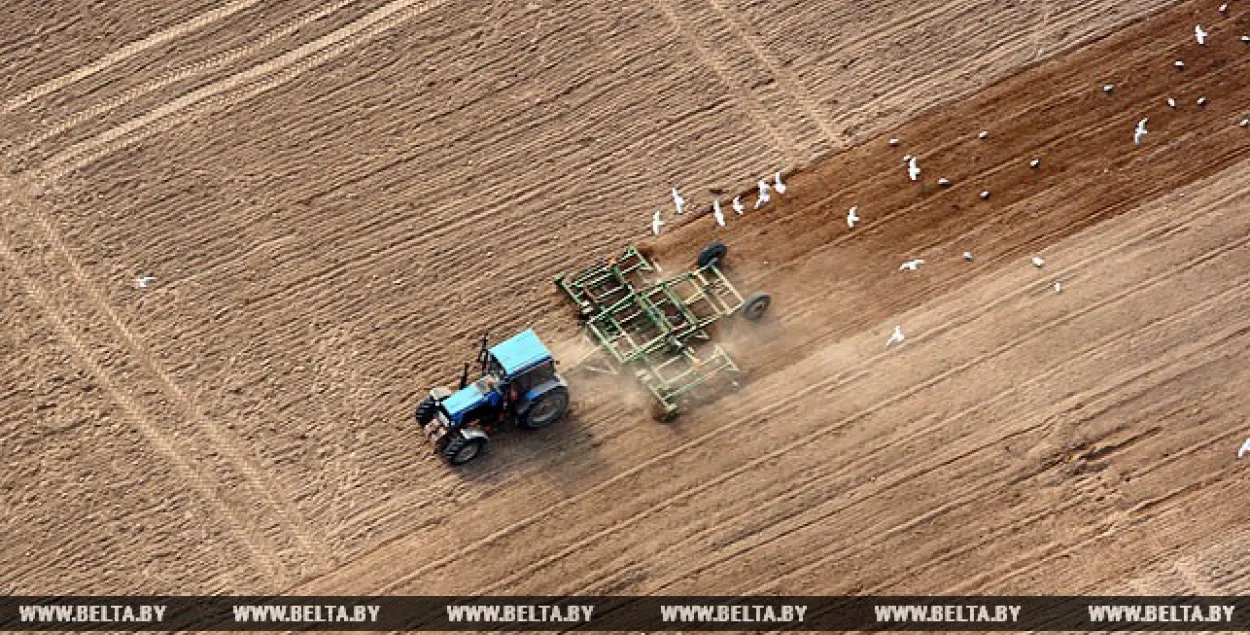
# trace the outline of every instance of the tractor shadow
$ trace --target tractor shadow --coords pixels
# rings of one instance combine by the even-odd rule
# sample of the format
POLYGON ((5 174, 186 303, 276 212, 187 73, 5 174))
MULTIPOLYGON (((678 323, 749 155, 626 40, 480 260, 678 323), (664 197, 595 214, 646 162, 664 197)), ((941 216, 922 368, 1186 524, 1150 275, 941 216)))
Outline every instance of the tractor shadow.
POLYGON ((548 428, 534 431, 511 428, 503 430, 493 436, 486 452, 482 457, 456 470, 465 482, 499 485, 514 479, 519 475, 544 477, 557 489, 570 496, 583 489, 587 481, 607 472, 611 467, 603 458, 598 449, 601 443, 592 426, 579 414, 584 412, 575 399, 568 415, 548 428))

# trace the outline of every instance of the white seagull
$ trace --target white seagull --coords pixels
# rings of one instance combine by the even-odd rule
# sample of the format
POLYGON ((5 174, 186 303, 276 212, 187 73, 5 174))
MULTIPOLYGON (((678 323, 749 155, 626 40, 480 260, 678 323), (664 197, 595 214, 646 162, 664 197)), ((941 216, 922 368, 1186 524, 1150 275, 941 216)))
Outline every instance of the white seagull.
POLYGON ((773 188, 780 194, 784 194, 787 186, 783 183, 781 173, 777 171, 774 176, 774 183, 773 188))
POLYGON ((1146 126, 1148 118, 1142 118, 1137 124, 1134 134, 1134 141, 1135 145, 1139 145, 1144 137, 1148 132, 1146 126))
POLYGON ((760 207, 769 202, 770 198, 769 192, 770 187, 766 181, 761 180, 758 182, 759 194, 754 207, 757 211, 760 207))
POLYGON ((853 205, 848 212, 846 217, 846 221, 849 228, 854 228, 856 223, 860 220, 857 214, 858 207, 853 205))
POLYGON ((979 139, 983 140, 987 139, 989 135, 988 131, 981 131, 978 135, 979 139))
POLYGON ((979 196, 983 200, 988 200, 990 197, 990 193, 987 189, 986 191, 982 191, 979 196))
POLYGON ((902 271, 915 271, 926 262, 922 259, 914 259, 905 262, 901 264, 899 270, 902 271))
POLYGON ((886 346, 889 347, 903 342, 905 338, 900 325, 895 327, 890 337, 887 341, 886 346))
POLYGON ((1176 108, 1176 100, 1173 98, 1169 97, 1168 99, 1167 97, 1167 102, 1168 106, 1172 108, 1176 108))
POLYGON ((1030 167, 1035 169, 1039 167, 1041 162, 1040 159, 1035 159, 1030 162, 1030 167))
POLYGON ((951 181, 944 177, 940 177, 937 181, 937 185, 941 187, 947 187, 951 185, 951 181))
POLYGON ((675 206, 677 215, 683 214, 685 206, 685 199, 681 196, 676 188, 672 188, 671 193, 675 206))
POLYGON ((1184 69, 1185 65, 1183 61, 1181 60, 1178 60, 1174 61, 1174 66, 1178 69, 1184 69))
POLYGON ((1053 290, 1054 288, 1055 293, 1061 293, 1062 291, 1062 285, 1061 281, 1055 281, 1053 285, 1053 290))
POLYGON ((661 210, 656 210, 653 216, 651 227, 654 235, 659 235, 662 227, 664 223, 661 217, 661 210))
POLYGON ((725 219, 723 214, 719 203, 719 199, 715 199, 713 206, 713 214, 718 225, 724 228, 725 224, 725 219))
POLYGON ((915 157, 910 157, 908 163, 908 174, 911 181, 918 181, 921 171, 917 164, 917 161, 915 157))
POLYGON ((1045 262, 1043 258, 1039 256, 1035 256, 1031 259, 1033 266, 1040 268, 1044 265, 1045 262))
POLYGON ((1228 8, 1228 5, 1229 4, 1225 3, 1220 5, 1218 9, 1220 13, 1226 13, 1228 8))
POLYGON ((1250 454, 1250 439, 1247 439, 1240 448, 1238 452, 1238 457, 1239 459, 1246 455, 1246 454, 1250 454))
POLYGON ((732 202, 732 207, 737 215, 741 215, 745 212, 745 208, 740 201, 740 197, 735 197, 732 202))
POLYGON ((1196 25, 1194 28, 1195 37, 1199 45, 1205 45, 1207 34, 1200 25, 1196 25))
POLYGON ((972 253, 970 252, 965 251, 964 253, 963 251, 963 259, 970 262, 973 261, 974 257, 972 253))
POLYGON ((134 285, 136 289, 144 289, 151 283, 155 281, 156 277, 149 275, 145 275, 134 278, 134 285))
POLYGON ((1104 92, 1108 94, 1112 93, 1114 89, 1114 84, 1106 84, 1103 88, 1104 92))

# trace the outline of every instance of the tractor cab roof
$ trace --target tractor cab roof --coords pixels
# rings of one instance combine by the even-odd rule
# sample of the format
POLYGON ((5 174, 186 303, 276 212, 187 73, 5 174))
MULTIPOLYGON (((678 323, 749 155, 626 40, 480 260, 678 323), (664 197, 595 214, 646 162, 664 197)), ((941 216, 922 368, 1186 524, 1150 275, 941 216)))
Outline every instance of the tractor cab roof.
POLYGON ((498 363, 507 377, 512 377, 518 375, 552 359, 551 354, 532 329, 527 329, 521 332, 489 349, 489 353, 498 363))

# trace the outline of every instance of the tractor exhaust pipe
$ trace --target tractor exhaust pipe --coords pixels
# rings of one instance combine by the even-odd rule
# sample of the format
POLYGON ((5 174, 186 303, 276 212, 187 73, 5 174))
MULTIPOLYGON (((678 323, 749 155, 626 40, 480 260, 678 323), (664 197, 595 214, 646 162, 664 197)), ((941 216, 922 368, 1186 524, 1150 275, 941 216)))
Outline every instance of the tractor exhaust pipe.
POLYGON ((481 341, 481 343, 478 355, 478 361, 482 374, 485 375, 487 371, 488 359, 488 332, 484 332, 481 341))
POLYGON ((461 389, 466 388, 468 381, 470 363, 465 363, 463 369, 459 387, 461 389))

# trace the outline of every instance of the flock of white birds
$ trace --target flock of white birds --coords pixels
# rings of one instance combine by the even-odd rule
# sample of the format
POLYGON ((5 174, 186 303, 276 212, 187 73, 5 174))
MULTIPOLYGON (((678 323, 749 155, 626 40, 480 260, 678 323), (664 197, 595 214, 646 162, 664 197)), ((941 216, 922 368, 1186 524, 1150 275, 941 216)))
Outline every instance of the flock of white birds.
MULTIPOLYGON (((909 180, 913 182, 919 181, 922 171, 915 156, 906 154, 903 158, 909 180)), ((1133 135, 1134 145, 1141 145, 1149 131, 1147 129, 1148 117, 1143 117, 1137 122, 1133 135)), ((904 262, 899 266, 899 271, 915 271, 926 262, 922 259, 915 258, 904 262)), ((1194 37, 1200 46, 1206 46, 1209 35, 1199 24, 1194 29, 1194 37)), ((887 341, 887 347, 901 343, 903 339, 901 326, 897 326, 887 341)), ((858 205, 850 209, 847 215, 847 223, 852 229, 859 220, 858 205)), ((1045 262, 1040 256, 1032 256, 1031 263, 1039 269, 1043 267, 1045 262)), ((935 181, 939 187, 949 187, 952 181, 944 177, 940 177, 935 181)), ((1248 439, 1239 452, 1239 458, 1250 452, 1250 440, 1248 439)), ((1051 286, 1057 294, 1062 291, 1063 286, 1061 281, 1055 280, 1051 286)), ((1041 158, 1035 158, 1029 164, 1031 168, 1038 169, 1041 164, 1041 158)), ((1107 84, 1103 87, 1104 93, 1111 94, 1115 88, 1113 84, 1107 84)), ((1176 108, 1178 104, 1174 98, 1168 97, 1166 101, 1169 107, 1176 108)), ((1185 69, 1184 61, 1178 59, 1172 64, 1178 69, 1185 69)), ((892 147, 898 147, 901 143, 898 138, 891 138, 888 143, 892 147)), ((987 140, 990 132, 982 130, 978 135, 979 140, 987 140)), ((1208 100, 1203 95, 1196 100, 1198 106, 1205 106, 1208 100)), ((1250 116, 1241 120, 1239 126, 1250 127, 1250 116)), ((980 193, 980 199, 985 200, 990 199, 990 192, 986 190, 980 193)), ((963 252, 963 259, 970 262, 974 256, 969 252, 963 252)), ((1227 2, 1219 7, 1220 13, 1226 13, 1228 9, 1227 2)), ((1242 35, 1240 41, 1250 43, 1250 36, 1242 35)))
MULTIPOLYGON (((783 195, 786 191, 787 187, 782 178, 781 172, 775 172, 772 184, 762 178, 757 182, 758 194, 754 207, 756 211, 771 201, 772 190, 783 195)), ((686 200, 677 188, 673 187, 670 192, 677 215, 683 215, 687 207, 686 200)), ((726 226, 726 220, 720 204, 720 199, 716 197, 713 201, 710 211, 717 224, 722 227, 726 226)), ((654 235, 659 235, 665 223, 662 210, 655 210, 652 219, 651 228, 654 235)), ((739 196, 735 196, 731 203, 732 210, 738 215, 742 215, 747 211, 739 196)))
MULTIPOLYGON (((770 201, 770 189, 784 195, 786 187, 782 181, 781 172, 776 172, 772 186, 762 179, 757 182, 758 194, 754 209, 758 210, 770 201)), ((908 154, 902 158, 910 182, 917 182, 921 180, 922 171, 916 156, 908 154)), ((1133 143, 1140 146, 1149 132, 1147 128, 1148 117, 1142 117, 1137 123, 1133 133, 1133 143)), ((893 329, 886 343, 886 348, 901 344, 905 340, 902 328, 900 324, 893 329)), ((859 206, 855 204, 848 211, 845 218, 848 228, 854 229, 860 221, 859 206)), ((719 226, 723 227, 727 224, 718 199, 714 199, 711 208, 711 214, 719 226)), ((672 188, 671 192, 677 215, 685 214, 686 202, 677 189, 672 188)), ((926 263, 924 259, 913 258, 902 263, 898 270, 914 272, 926 263)), ((1209 36, 1201 25, 1195 25, 1193 33, 1199 46, 1206 46, 1209 36)), ((656 210, 652 222, 652 230, 655 235, 659 235, 664 224, 661 210, 656 210)), ((738 196, 732 200, 732 207, 736 214, 743 215, 745 208, 738 196)), ((1239 459, 1250 453, 1250 438, 1238 450, 1239 459)), ((1031 263, 1040 270, 1046 262, 1041 256, 1036 255, 1031 258, 1031 263)), ((935 180, 939 187, 948 187, 952 184, 949 178, 939 177, 935 180)), ((1041 168, 1041 158, 1033 158, 1029 164, 1031 169, 1041 168)), ((1056 293, 1060 293, 1063 287, 1062 282, 1056 279, 1051 286, 1056 293)), ((989 138, 989 131, 983 130, 976 136, 983 141, 989 138)), ((971 252, 963 252, 963 260, 970 262, 975 258, 971 252)), ((1111 94, 1115 87, 1112 83, 1103 86, 1104 93, 1111 94)), ((888 143, 892 147, 898 147, 902 142, 897 138, 891 138, 888 143)), ((1184 60, 1173 61, 1174 67, 1181 70, 1185 68, 1184 60)), ((1178 104, 1174 98, 1168 97, 1166 102, 1169 107, 1176 108, 1178 104)), ((1239 122, 1240 127, 1250 127, 1250 117, 1246 117, 1239 122)), ((990 191, 984 190, 979 195, 982 200, 990 199, 990 191)), ((1196 100, 1197 106, 1205 106, 1207 97, 1200 97, 1196 100)), ((1220 13, 1227 13, 1228 3, 1219 6, 1220 13)), ((1242 35, 1240 41, 1250 43, 1250 36, 1242 35)))

